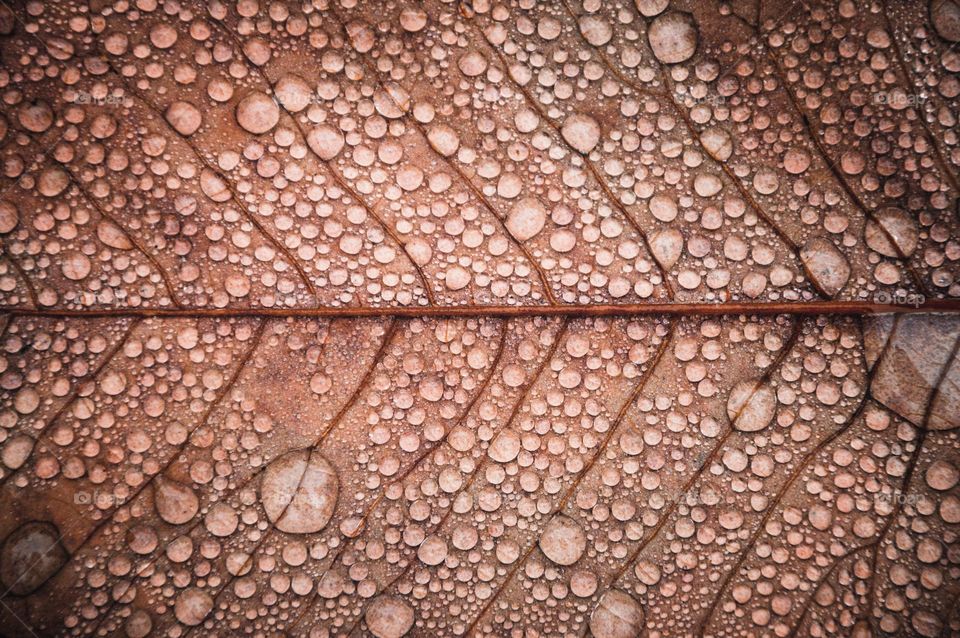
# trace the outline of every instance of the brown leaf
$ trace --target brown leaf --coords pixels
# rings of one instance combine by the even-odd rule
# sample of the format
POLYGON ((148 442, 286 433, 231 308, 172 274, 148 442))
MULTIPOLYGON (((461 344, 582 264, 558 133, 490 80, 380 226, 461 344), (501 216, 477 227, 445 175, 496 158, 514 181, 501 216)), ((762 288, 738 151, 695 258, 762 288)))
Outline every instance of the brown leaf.
POLYGON ((319 2, 64 2, 0 4, 0 154, 0 634, 15 636, 594 636, 944 636, 960 633, 957 545, 960 522, 959 208, 957 3, 637 0, 319 2))

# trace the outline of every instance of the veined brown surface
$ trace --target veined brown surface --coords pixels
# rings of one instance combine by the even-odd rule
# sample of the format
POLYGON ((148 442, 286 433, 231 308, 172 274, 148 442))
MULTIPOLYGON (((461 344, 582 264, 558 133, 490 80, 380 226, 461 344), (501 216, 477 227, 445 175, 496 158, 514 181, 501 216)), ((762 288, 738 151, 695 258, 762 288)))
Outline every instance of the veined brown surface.
POLYGON ((960 2, 956 0, 767 0, 327 1, 0 1, 0 635, 85 637, 460 636, 631 638, 960 636, 960 206, 960 2))

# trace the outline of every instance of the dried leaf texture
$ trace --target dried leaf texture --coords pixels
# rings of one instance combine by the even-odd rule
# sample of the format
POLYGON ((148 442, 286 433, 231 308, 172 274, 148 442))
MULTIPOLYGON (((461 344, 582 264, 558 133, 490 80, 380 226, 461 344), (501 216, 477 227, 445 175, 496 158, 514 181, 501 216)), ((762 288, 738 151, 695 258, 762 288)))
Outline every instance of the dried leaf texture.
POLYGON ((810 5, 783 0, 756 3, 577 2, 338 2, 299 6, 268 2, 92 4, 72 1, 3 7, 4 165, 0 219, 4 255, 0 304, 48 309, 528 306, 599 304, 908 300, 956 297, 958 167, 956 9, 953 1, 810 5))
POLYGON ((556 634, 633 635, 850 634, 857 626, 899 635, 950 632, 957 511, 958 320, 945 316, 900 315, 876 319, 782 317, 402 320, 59 320, 16 317, 5 330, 3 484, 0 558, 5 628, 54 635, 176 635, 257 632, 296 635, 556 634))
POLYGON ((223 2, 30 0, 0 7, 0 635, 81 637, 462 636, 613 638, 960 636, 960 440, 959 130, 960 6, 955 0, 854 2, 605 0, 223 2))

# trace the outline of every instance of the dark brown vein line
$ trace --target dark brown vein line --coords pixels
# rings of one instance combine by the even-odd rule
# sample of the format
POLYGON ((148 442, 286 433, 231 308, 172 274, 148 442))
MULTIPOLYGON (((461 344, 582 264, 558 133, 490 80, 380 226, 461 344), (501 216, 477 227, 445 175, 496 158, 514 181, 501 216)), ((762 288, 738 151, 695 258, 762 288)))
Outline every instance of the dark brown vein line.
POLYGON ((201 151, 188 136, 182 134, 169 124, 163 111, 143 93, 129 82, 122 72, 113 65, 108 57, 103 57, 104 61, 128 92, 154 113, 158 121, 162 122, 167 129, 173 132, 193 153, 201 164, 216 175, 224 184, 231 194, 231 198, 241 214, 260 232, 263 237, 277 249, 297 272, 309 294, 319 303, 319 299, 316 289, 300 263, 292 254, 286 246, 271 234, 261 222, 247 208, 238 196, 232 183, 221 173, 217 167, 208 161, 201 151))
POLYGON ((934 384, 919 430, 916 452, 911 458, 903 479, 900 498, 897 498, 894 510, 879 532, 876 545, 873 551, 870 587, 867 599, 866 609, 869 614, 875 603, 877 582, 876 573, 878 565, 880 547, 889 531, 902 511, 911 485, 911 480, 923 450, 923 445, 929 433, 929 421, 941 392, 943 383, 956 362, 958 353, 960 349, 960 335, 955 340, 950 353, 934 384))
POLYGON ((638 94, 665 100, 669 100, 670 96, 665 91, 639 83, 622 72, 620 68, 610 61, 609 55, 599 46, 590 44, 583 35, 579 28, 579 17, 570 4, 570 0, 561 0, 564 9, 574 22, 573 30, 584 45, 591 48, 601 60, 605 68, 610 72, 623 84, 628 86, 638 94))
POLYGON ((637 93, 651 97, 668 100, 670 97, 666 92, 655 88, 639 84, 621 71, 616 65, 611 62, 608 54, 599 46, 590 44, 583 35, 579 27, 579 20, 581 16, 578 16, 571 5, 569 0, 560 0, 564 9, 573 21, 574 30, 583 44, 592 49, 602 61, 604 67, 614 75, 621 83, 629 86, 637 93))
MULTIPOLYGON (((756 8, 756 24, 751 23, 735 12, 731 12, 728 16, 741 24, 754 35, 763 53, 770 60, 775 75, 792 106, 801 120, 808 136, 822 160, 847 196, 860 210, 864 217, 873 221, 897 254, 897 258, 904 266, 920 291, 928 296, 932 296, 927 289, 922 278, 890 232, 875 216, 854 191, 840 171, 835 160, 830 157, 822 143, 805 110, 800 105, 790 87, 776 57, 763 40, 760 28, 760 21, 762 10, 762 0, 758 0, 756 8)), ((797 2, 778 20, 782 21, 802 3, 797 2)), ((682 112, 682 116, 687 114, 685 109, 680 109, 674 98, 675 91, 671 91, 669 97, 682 112)), ((739 189, 743 186, 736 175, 732 173, 731 178, 739 189)), ((635 91, 642 87, 628 80, 626 81, 635 91)), ((703 146, 697 134, 697 142, 707 155, 713 159, 703 146)), ((716 162, 725 171, 729 171, 729 167, 723 162, 716 162)), ((688 128, 695 124, 686 117, 688 128)), ((773 226, 775 231, 779 231, 779 227, 773 226)))
MULTIPOLYGON (((580 484, 601 456, 614 435, 655 371, 675 334, 676 322, 673 322, 649 365, 619 410, 612 425, 601 442, 596 452, 575 477, 570 486, 561 497, 545 525, 563 511, 570 498, 575 494, 580 484)), ((471 635, 477 624, 481 622, 501 593, 505 591, 517 573, 526 563, 538 546, 537 537, 513 565, 503 580, 466 628, 465 635, 471 635)))
MULTIPOLYGON (((196 426, 191 430, 190 434, 206 424, 215 409, 227 394, 229 390, 239 379, 258 346, 268 321, 264 320, 258 327, 254 342, 244 355, 242 360, 227 383, 227 387, 215 398, 196 426)), ((148 561, 130 577, 130 584, 121 592, 116 595, 107 607, 89 635, 96 635, 129 589, 134 586, 133 582, 152 568, 160 558, 158 554, 148 561)), ((181 452, 176 453, 170 459, 159 472, 150 477, 149 484, 169 470, 181 452)), ((266 464, 255 472, 239 487, 231 491, 231 495, 248 485, 261 473, 266 464)), ((183 535, 188 537, 203 521, 203 516, 198 516, 196 521, 183 535)), ((96 534, 91 534, 71 554, 71 558, 75 557, 86 543, 94 538, 96 534)), ((131 504, 144 489, 139 489, 131 498, 126 500, 131 504)), ((180 448, 182 452, 190 438, 189 434, 180 448)), ((116 514, 116 510, 100 525, 102 526, 116 514)))
POLYGON ((185 638, 192 634, 193 630, 203 624, 209 616, 215 612, 219 598, 237 578, 251 568, 259 550, 263 545, 277 530, 277 526, 283 519, 303 487, 304 480, 310 468, 312 458, 331 431, 337 427, 348 411, 352 409, 364 390, 366 390, 370 379, 387 352, 397 328, 397 321, 391 321, 372 363, 354 391, 325 429, 319 435, 310 446, 299 451, 308 450, 308 457, 295 487, 290 493, 290 498, 273 521, 269 523, 267 528, 249 553, 242 567, 227 578, 212 597, 214 602, 211 608, 198 623, 188 628, 181 638, 185 638))
POLYGON ((555 513, 561 511, 567 504, 570 498, 575 495, 580 484, 598 461, 627 415, 654 374, 668 348, 671 344, 675 335, 678 322, 672 321, 668 330, 650 363, 648 369, 644 373, 627 400, 619 410, 612 426, 602 440, 597 452, 588 462, 575 478, 571 486, 564 495, 558 504, 555 513))
MULTIPOLYGON (((246 364, 259 342, 266 323, 265 319, 258 327, 253 344, 241 358, 233 374, 214 399, 194 428, 190 429, 187 436, 171 455, 166 464, 146 481, 128 498, 126 502, 132 502, 159 476, 165 473, 172 465, 190 440, 191 435, 206 422, 213 410, 227 393, 244 369, 246 364)), ((97 524, 93 528, 75 548, 69 551, 68 559, 58 572, 88 544, 105 526, 111 522, 116 514, 120 510, 119 506, 97 524)), ((6 597, 12 589, 12 585, 1 597, 6 597)), ((63 539, 63 533, 58 541, 63 539)))
POLYGON ((307 449, 318 447, 339 423, 356 402, 361 393, 365 389, 378 366, 384 357, 398 328, 398 320, 391 319, 385 331, 380 345, 364 375, 346 403, 342 405, 340 409, 330 421, 328 425, 307 449))
POLYGON ((814 125, 807 110, 803 108, 794 92, 778 57, 770 48, 758 28, 753 32, 764 54, 771 63, 773 72, 777 80, 783 88, 783 92, 801 120, 807 134, 817 152, 837 183, 866 219, 873 221, 897 255, 897 259, 907 270, 919 290, 927 296, 932 296, 923 278, 915 268, 912 261, 902 250, 899 244, 884 224, 879 221, 872 207, 868 207, 852 187, 837 165, 838 161, 832 158, 824 145, 819 128, 814 125))
MULTIPOLYGON (((183 442, 176 446, 166 463, 158 471, 145 481, 126 499, 124 503, 132 503, 136 501, 137 497, 159 477, 167 472, 192 439, 193 434, 207 423, 213 412, 228 394, 245 370, 247 364, 258 347, 265 331, 268 320, 262 320, 258 326, 254 334, 250 347, 245 351, 228 380, 221 387, 207 408, 192 428, 189 428, 183 442)), ((112 521, 120 507, 119 506, 103 518, 77 547, 70 552, 71 557, 76 556, 106 525, 112 521)))
MULTIPOLYGON (((335 167, 332 162, 321 157, 306 143, 307 134, 296 114, 289 111, 280 101, 276 100, 277 105, 289 118, 293 122, 310 153, 325 167, 337 185, 364 209, 406 256, 420 280, 430 306, 435 306, 436 302, 431 285, 420 265, 413 258, 409 252, 406 244, 399 236, 394 228, 384 220, 369 202, 356 191, 335 167)), ((250 59, 242 42, 236 34, 220 19, 210 15, 211 20, 234 44, 249 66, 266 84, 273 91, 275 82, 270 79, 265 70, 250 59)))
MULTIPOLYGON (((65 399, 60 408, 53 414, 36 434, 34 445, 20 467, 26 468, 29 461, 33 456, 41 440, 48 431, 75 402, 83 386, 88 382, 97 378, 102 370, 113 360, 115 356, 122 348, 126 341, 136 328, 144 321, 141 317, 133 321, 110 349, 104 353, 96 367, 75 382, 73 389, 65 399)), ((0 490, 4 487, 12 477, 16 476, 19 472, 13 471, 0 479, 0 490)))
MULTIPOLYGON (((265 319, 257 328, 252 345, 241 358, 235 370, 194 427, 190 429, 183 443, 179 445, 163 467, 140 486, 125 502, 133 503, 140 494, 160 476, 167 472, 190 440, 191 435, 200 427, 207 422, 214 409, 230 390, 239 377, 253 353, 258 346, 267 322, 265 319)), ((100 521, 69 554, 68 561, 64 562, 64 567, 93 539, 97 536, 100 531, 113 520, 120 507, 118 507, 100 521)), ((116 603, 116 599, 105 612, 105 619, 116 603)), ((97 623, 94 633, 99 629, 101 623, 97 623)), ((139 576, 141 569, 135 576, 139 576)))
MULTIPOLYGON (((927 121, 925 110, 921 104, 915 110, 917 114, 917 120, 927 136, 936 161, 939 165, 944 177, 948 182, 954 193, 960 196, 960 183, 947 162, 937 141, 940 136, 934 134, 927 121)), ((889 0, 881 0, 881 6, 883 10, 879 12, 882 16, 889 35, 895 59, 900 67, 907 86, 915 87, 922 85, 914 79, 912 72, 907 64, 898 40, 897 34, 890 20, 890 5, 889 0)))
MULTIPOLYGON (((570 323, 568 318, 562 324, 544 358, 514 404, 509 416, 502 426, 495 431, 490 439, 491 443, 503 431, 511 426, 528 397, 530 392, 540 379, 545 369, 554 356, 565 336, 570 323)), ((481 471, 486 465, 490 455, 482 452, 482 457, 467 480, 450 498, 451 505, 444 513, 436 525, 431 529, 430 534, 435 533, 443 527, 453 512, 453 503, 458 496, 471 488, 481 471)), ((383 589, 387 591, 408 574, 415 564, 415 559, 411 559, 401 573, 387 584, 383 589)), ((291 630, 301 622, 315 601, 315 596, 310 604, 306 606, 303 612, 291 626, 291 630)), ((350 636, 359 628, 363 614, 362 612, 345 635, 350 636)))
POLYGON ((534 305, 482 305, 411 307, 401 306, 290 308, 193 308, 177 309, 155 308, 116 308, 83 310, 6 307, 0 311, 17 317, 80 318, 129 317, 152 318, 228 318, 251 317, 302 318, 358 318, 515 317, 591 317, 665 315, 686 316, 752 315, 757 316, 786 315, 805 316, 831 314, 841 316, 913 314, 960 314, 960 299, 930 299, 916 305, 882 304, 859 301, 836 301, 677 303, 605 304, 561 304, 556 306, 534 305))
MULTIPOLYGON (((430 144, 424 126, 415 118, 409 117, 409 109, 396 101, 391 93, 387 91, 382 79, 377 79, 377 83, 383 88, 391 102, 404 114, 402 119, 416 130, 435 158, 440 161, 457 174, 461 182, 472 192, 474 196, 500 225, 508 238, 523 254, 527 260, 537 273, 549 305, 558 305, 558 303, 546 274, 539 262, 533 256, 526 247, 524 243, 515 238, 506 227, 504 218, 496 211, 491 202, 476 185, 470 177, 454 162, 450 158, 437 153, 430 144)), ((351 40, 350 36, 342 19, 336 11, 335 4, 331 4, 329 13, 339 25, 346 39, 351 40)), ((381 78, 382 74, 376 68, 372 68, 366 56, 361 56, 362 63, 373 77, 381 78)))
MULTIPOLYGON (((905 267, 919 289, 927 296, 931 296, 922 278, 916 270, 909 257, 905 255, 891 233, 875 216, 873 212, 854 191, 838 167, 838 161, 833 159, 823 145, 819 132, 813 124, 807 112, 801 105, 791 89, 785 73, 776 56, 765 42, 761 28, 762 0, 758 0, 756 24, 751 23, 738 14, 733 12, 728 16, 744 26, 755 38, 763 54, 771 64, 774 75, 801 121, 808 137, 826 167, 851 202, 859 208, 864 218, 872 220, 896 253, 898 261, 905 267)), ((793 3, 788 11, 778 19, 778 23, 790 15, 801 4, 809 10, 805 2, 801 0, 793 3)), ((769 27, 767 33, 771 32, 774 27, 769 27)), ((724 76, 729 76, 732 71, 728 71, 724 76)), ((737 65, 729 65, 731 69, 737 65)))
MULTIPOLYGON (((445 164, 456 172, 462 183, 466 186, 488 211, 503 229, 505 234, 518 248, 536 272, 549 305, 555 305, 559 303, 554 294, 548 276, 538 260, 532 254, 523 242, 515 238, 506 227, 506 219, 495 210, 491 201, 465 172, 449 158, 443 157, 445 164)), ((426 139, 426 132, 421 124, 415 120, 411 120, 421 135, 426 139)))
MULTIPOLYGON (((730 424, 723 435, 711 449, 709 454, 693 475, 682 485, 679 491, 680 496, 686 494, 700 477, 711 465, 722 449, 726 442, 735 431, 733 425, 748 405, 753 396, 781 365, 791 352, 799 337, 801 330, 794 320, 791 330, 791 334, 774 360, 756 381, 751 394, 733 417, 729 418, 730 424)), ((680 498, 673 500, 649 534, 641 540, 638 546, 614 573, 608 586, 613 586, 627 570, 637 559, 646 547, 652 542, 670 519, 679 504, 680 498)))
POLYGON ((720 588, 705 613, 697 624, 696 631, 702 634, 712 618, 733 578, 739 574, 740 569, 763 532, 766 524, 794 484, 806 470, 811 462, 825 449, 845 433, 857 422, 871 398, 870 386, 874 377, 894 340, 900 321, 899 316, 894 319, 892 327, 876 360, 867 373, 864 383, 864 392, 856 408, 840 427, 818 444, 805 455, 769 504, 752 535, 740 553, 737 560, 723 579, 720 588))
MULTIPOLYGON (((809 595, 800 610, 800 616, 787 637, 794 638, 798 635, 811 608, 816 594, 820 588, 835 572, 846 559, 868 550, 872 550, 874 563, 872 569, 876 569, 876 557, 878 548, 889 525, 898 514, 899 509, 895 509, 888 518, 883 529, 873 540, 849 549, 837 558, 827 571, 813 584, 809 591, 809 595)), ((912 457, 908 471, 915 465, 915 459, 919 457, 925 432, 921 431, 916 454, 912 457)), ((875 574, 871 572, 871 583, 875 578, 875 574)), ((901 485, 901 492, 906 484, 905 480, 901 485)), ((867 614, 870 611, 868 605, 867 614)))
POLYGON ((916 443, 916 450, 909 460, 907 469, 901 482, 900 495, 893 510, 873 540, 849 551, 838 559, 826 574, 810 589, 810 595, 801 609, 801 614, 796 624, 791 631, 789 638, 797 636, 810 609, 816 592, 825 581, 849 555, 872 548, 872 566, 870 574, 870 588, 867 594, 866 613, 870 614, 874 605, 879 549, 903 508, 918 461, 923 452, 923 446, 929 431, 927 426, 944 380, 954 364, 960 351, 960 335, 955 339, 950 355, 939 372, 925 410, 924 416, 918 429, 919 434, 916 443))
POLYGON ((430 456, 446 442, 452 432, 464 422, 471 412, 475 404, 484 393, 499 366, 505 347, 509 320, 505 320, 503 324, 497 350, 489 371, 483 381, 454 424, 448 428, 439 440, 431 446, 427 447, 409 466, 394 479, 385 484, 376 498, 365 510, 362 516, 356 533, 359 534, 369 517, 383 499, 387 488, 393 485, 402 484, 428 456, 430 456))
MULTIPOLYGON (((757 26, 751 23, 733 11, 729 16, 745 26, 756 38, 764 55, 770 60, 776 77, 793 108, 801 119, 807 134, 824 163, 848 198, 858 207, 865 218, 872 220, 897 254, 897 258, 907 270, 919 290, 927 296, 932 296, 908 256, 904 254, 898 243, 885 225, 880 222, 854 191, 840 171, 835 160, 831 159, 822 143, 807 114, 796 99, 775 56, 764 42, 761 36, 759 24, 762 0, 757 1, 757 26)), ((675 99, 675 90, 671 89, 664 97, 673 101, 675 107, 703 152, 725 171, 742 194, 745 189, 739 179, 724 162, 714 161, 711 154, 704 148, 699 135, 694 135, 697 129, 686 111, 675 99)), ((623 75, 609 60, 605 53, 600 48, 595 47, 606 67, 636 91, 647 90, 644 86, 640 85, 623 75)), ((798 247, 789 236, 785 236, 787 243, 799 258, 798 247)), ((784 237, 784 233, 772 221, 764 218, 779 236, 784 237)), ((568 0, 563 0, 569 14, 576 19, 568 0)), ((746 196, 757 211, 760 207, 747 192, 746 196)), ((807 271, 808 278, 819 291, 819 287, 807 271)), ((661 77, 666 75, 660 66, 661 77)), ((792 12, 792 8, 782 19, 792 12)))
MULTIPOLYGON (((479 32, 478 40, 483 42, 495 55, 503 69, 504 78, 509 79, 515 89, 522 95, 528 106, 537 112, 542 121, 546 123, 554 133, 556 139, 566 147, 571 154, 581 158, 585 167, 590 173, 607 200, 623 217, 638 235, 647 253, 656 264, 661 274, 663 286, 666 290, 668 298, 672 301, 675 297, 675 292, 666 268, 655 256, 646 233, 641 226, 611 190, 592 161, 585 155, 573 148, 563 136, 560 128, 557 124, 543 109, 529 90, 514 79, 509 70, 510 66, 509 61, 504 53, 500 49, 489 42, 483 34, 479 32)), ((469 25, 476 33, 476 28, 470 20, 465 20, 465 24, 469 25)))
POLYGON ((861 614, 867 621, 873 630, 874 624, 873 609, 875 604, 876 588, 878 580, 876 573, 879 562, 879 552, 883 536, 879 536, 877 540, 873 545, 871 551, 869 580, 868 591, 863 603, 861 614))
MULTIPOLYGON (((666 90, 664 97, 670 101, 674 110, 683 121, 690 136, 703 153, 707 157, 725 173, 729 180, 755 212, 793 252, 798 262, 805 271, 808 279, 818 295, 824 298, 830 297, 822 288, 806 267, 800 257, 800 247, 792 237, 778 225, 747 189, 741 180, 725 162, 717 161, 704 146, 698 129, 686 109, 676 100, 676 89, 663 64, 657 63, 656 67, 661 78, 661 82, 666 90)), ((601 54, 600 58, 606 68, 616 75, 620 75, 612 66, 606 56, 601 54)), ((567 0, 562 0, 564 6, 573 19, 577 18, 567 0)), ((632 80, 627 79, 627 84, 635 90, 644 90, 646 87, 639 86, 632 80)), ((575 29, 583 42, 591 47, 579 30, 575 29)), ((648 22, 638 13, 642 22, 649 28, 648 22)))
POLYGON ((0 326, 0 341, 6 336, 8 330, 14 321, 14 315, 7 314, 3 316, 2 322, 2 326, 0 326))
MULTIPOLYGON (((334 418, 339 420, 357 398, 371 377, 392 337, 396 328, 396 321, 391 321, 370 366, 355 390, 351 394, 346 403, 337 413, 334 418)), ((112 611, 129 588, 134 586, 134 581, 153 567, 162 556, 158 555, 152 558, 130 577, 130 583, 124 591, 117 594, 96 625, 90 635, 96 635, 101 627, 107 620, 112 611)), ((271 462, 265 462, 239 485, 229 491, 229 495, 236 494, 258 479, 271 462)), ((182 534, 188 536, 203 523, 203 517, 197 516, 197 520, 182 534)), ((293 452, 311 449, 312 445, 294 449, 293 452)))
MULTIPOLYGON (((436 444, 427 449, 408 467, 393 480, 383 486, 376 498, 364 511, 357 528, 355 538, 359 538, 360 534, 373 512, 382 501, 389 486, 402 484, 428 456, 430 456, 444 444, 452 432, 463 423, 470 414, 475 404, 484 393, 499 366, 505 347, 508 332, 509 322, 503 322, 498 348, 488 374, 453 426, 448 429, 436 444)), ((318 583, 334 567, 349 545, 353 544, 354 539, 352 538, 342 544, 340 548, 327 565, 315 579, 318 583)), ((313 603, 318 594, 315 590, 313 595, 304 607, 303 613, 298 617, 293 626, 295 626, 313 603)))
POLYGON ((808 613, 811 608, 816 593, 820 588, 836 571, 848 558, 851 558, 863 551, 873 548, 880 541, 875 540, 849 549, 841 555, 837 557, 834 562, 813 585, 804 604, 800 609, 800 615, 797 622, 788 635, 788 638, 795 638, 798 634, 808 613))
POLYGON ((16 273, 18 278, 23 282, 25 288, 32 307, 38 309, 41 307, 37 293, 32 281, 18 262, 10 252, 6 250, 4 242, 0 241, 0 255, 5 256, 7 260, 16 273))
MULTIPOLYGON (((832 298, 822 287, 807 267, 800 255, 800 247, 792 237, 778 225, 747 189, 726 162, 716 162, 744 199, 754 211, 792 251, 799 264, 803 269, 810 284, 821 298, 827 299, 832 298)), ((687 111, 677 103, 675 98, 671 97, 681 118, 686 124, 690 133, 690 137, 703 149, 703 145, 700 135, 687 111)), ((668 83, 671 95, 675 92, 675 85, 661 66, 660 71, 663 81, 668 83)), ((704 150, 709 158, 709 153, 704 150)))
MULTIPOLYGON (((177 299, 167 273, 153 255, 149 253, 133 235, 112 215, 105 210, 96 199, 91 196, 82 183, 66 163, 58 162, 71 182, 75 185, 81 196, 92 206, 97 209, 100 215, 115 225, 120 231, 134 246, 154 267, 160 276, 174 306, 178 308, 184 308, 183 304, 177 299)), ((35 170, 47 165, 50 160, 48 151, 34 162, 29 170, 35 170)), ((64 136, 60 136, 57 141, 62 140, 64 136)), ((37 303, 33 304, 39 308, 37 303)))
MULTIPOLYGON (((686 108, 676 100, 676 85, 667 73, 664 65, 658 62, 654 64, 667 91, 667 95, 674 110, 681 118, 690 136, 701 151, 717 165, 752 209, 781 240, 791 249, 798 263, 804 271, 809 282, 819 296, 826 299, 831 298, 818 282, 804 263, 800 253, 800 246, 787 232, 782 229, 759 203, 726 162, 720 162, 714 159, 704 146, 699 130, 686 108)), ((649 28, 648 20, 641 18, 645 25, 649 28)))
POLYGON ((93 197, 67 164, 62 164, 65 173, 74 184, 81 196, 91 204, 99 213, 101 217, 111 222, 155 268, 161 278, 173 305, 178 308, 185 308, 178 299, 168 273, 161 265, 155 256, 149 252, 133 234, 110 213, 93 197))

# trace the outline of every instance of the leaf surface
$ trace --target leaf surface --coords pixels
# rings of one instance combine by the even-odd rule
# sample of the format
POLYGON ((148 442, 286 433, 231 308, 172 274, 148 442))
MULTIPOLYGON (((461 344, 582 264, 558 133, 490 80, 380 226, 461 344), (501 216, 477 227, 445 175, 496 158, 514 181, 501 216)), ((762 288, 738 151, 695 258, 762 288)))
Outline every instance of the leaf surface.
POLYGON ((960 414, 957 114, 960 6, 952 0, 806 3, 787 0, 470 2, 66 2, 0 4, 0 154, 0 634, 15 636, 376 636, 551 636, 607 638, 706 636, 947 636, 957 634, 960 414))

